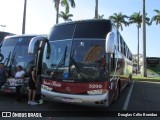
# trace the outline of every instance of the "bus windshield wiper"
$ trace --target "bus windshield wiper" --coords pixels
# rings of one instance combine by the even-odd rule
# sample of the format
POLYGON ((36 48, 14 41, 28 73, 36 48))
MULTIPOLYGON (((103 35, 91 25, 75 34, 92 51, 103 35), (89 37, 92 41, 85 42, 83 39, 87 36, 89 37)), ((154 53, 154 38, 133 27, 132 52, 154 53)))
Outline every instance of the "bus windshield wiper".
POLYGON ((64 53, 60 60, 55 69, 51 74, 52 74, 52 77, 56 75, 55 74, 57 73, 59 67, 62 66, 60 67, 64 66, 66 58, 69 56, 66 55, 67 51, 67 47, 66 45, 64 53))
POLYGON ((87 79, 85 77, 79 68, 78 64, 76 63, 73 57, 70 57, 71 61, 71 64, 72 62, 75 67, 77 71, 81 77, 83 79, 87 79))
POLYGON ((11 65, 14 61, 16 52, 14 52, 11 58, 11 65))
POLYGON ((8 56, 4 61, 4 65, 7 66, 8 66, 10 60, 11 54, 11 52, 9 52, 8 56))

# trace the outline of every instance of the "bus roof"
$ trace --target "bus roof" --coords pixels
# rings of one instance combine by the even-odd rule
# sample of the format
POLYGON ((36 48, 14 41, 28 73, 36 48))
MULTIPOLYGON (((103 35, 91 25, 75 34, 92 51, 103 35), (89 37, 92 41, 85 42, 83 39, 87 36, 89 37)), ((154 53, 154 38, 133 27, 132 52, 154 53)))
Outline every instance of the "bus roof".
POLYGON ((85 20, 69 22, 57 24, 56 25, 52 27, 49 38, 49 41, 59 40, 70 39, 78 39, 82 38, 89 39, 93 38, 96 39, 106 39, 106 35, 112 30, 112 22, 111 20, 99 19, 92 19, 90 20, 85 20))
POLYGON ((8 38, 12 38, 25 37, 30 37, 31 36, 36 37, 37 36, 48 37, 48 35, 46 34, 22 34, 20 35, 16 35, 5 37, 8 38))
POLYGON ((87 23, 96 22, 113 22, 111 20, 103 19, 89 19, 85 20, 72 21, 61 23, 56 24, 53 26, 58 26, 70 24, 76 24, 85 23, 89 22, 87 23))
POLYGON ((0 31, 0 41, 1 43, 6 36, 15 35, 15 34, 7 32, 0 31))

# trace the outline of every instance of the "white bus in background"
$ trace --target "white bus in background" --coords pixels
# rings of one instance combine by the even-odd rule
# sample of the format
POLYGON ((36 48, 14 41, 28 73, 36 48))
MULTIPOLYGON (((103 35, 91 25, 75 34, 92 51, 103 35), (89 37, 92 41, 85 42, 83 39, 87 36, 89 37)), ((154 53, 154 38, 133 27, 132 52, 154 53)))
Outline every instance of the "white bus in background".
POLYGON ((5 37, 15 35, 15 34, 7 32, 1 31, 0 32, 0 44, 2 42, 5 37))
MULTIPOLYGON (((21 89, 22 94, 26 94, 28 90, 28 82, 29 78, 28 73, 28 69, 29 69, 31 65, 35 65, 38 62, 36 61, 37 57, 38 48, 40 44, 38 41, 35 45, 35 52, 32 54, 28 54, 28 47, 30 42, 32 38, 37 37, 45 37, 48 35, 13 35, 15 36, 10 36, 5 38, 0 48, 0 62, 3 63, 9 74, 9 78, 8 78, 6 83, 3 87, 2 85, 1 91, 7 93, 15 93, 16 88, 15 90, 16 85, 21 84, 23 84, 22 91, 21 89), (21 65, 25 72, 25 77, 24 81, 20 80, 15 80, 14 75, 15 77, 16 67, 17 65, 21 65)), ((37 69, 37 74, 40 74, 40 69, 37 69)))

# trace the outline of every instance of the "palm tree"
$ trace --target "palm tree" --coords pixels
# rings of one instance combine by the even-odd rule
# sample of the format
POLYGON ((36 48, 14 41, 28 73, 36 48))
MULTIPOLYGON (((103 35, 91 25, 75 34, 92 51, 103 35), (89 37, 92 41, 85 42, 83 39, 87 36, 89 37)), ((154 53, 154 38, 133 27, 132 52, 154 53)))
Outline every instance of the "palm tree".
POLYGON ((122 24, 124 24, 126 27, 128 24, 128 22, 124 19, 129 17, 127 16, 122 14, 122 12, 118 13, 119 14, 115 13, 113 15, 108 18, 114 21, 113 22, 117 25, 116 26, 119 31, 119 29, 120 27, 122 32, 123 28, 122 24))
POLYGON ((69 11, 69 3, 72 5, 70 6, 74 8, 75 7, 75 3, 74 0, 53 0, 55 9, 56 9, 56 24, 57 24, 59 20, 58 21, 59 13, 59 6, 61 3, 61 6, 64 6, 66 11, 70 12, 69 11))
POLYGON ((69 18, 74 16, 72 15, 74 14, 69 14, 69 11, 64 11, 66 12, 61 11, 59 15, 59 17, 63 19, 65 21, 73 21, 69 18))
MULTIPOLYGON (((138 34, 138 41, 137 48, 137 52, 138 62, 137 60, 138 64, 137 65, 138 69, 137 69, 139 72, 139 30, 141 27, 142 20, 142 16, 140 12, 134 12, 129 18, 129 24, 135 24, 133 23, 137 24, 138 34)), ((151 19, 147 18, 146 17, 146 22, 149 26, 150 25, 149 20, 151 19)))
POLYGON ((55 9, 56 9, 56 25, 58 22, 58 18, 59 10, 59 6, 60 0, 53 0, 55 9))
POLYGON ((104 17, 104 15, 98 15, 98 19, 103 19, 104 17))
POLYGON ((158 15, 153 16, 151 20, 151 22, 156 21, 156 25, 159 24, 160 24, 160 10, 155 9, 154 12, 158 13, 156 14, 158 15))
POLYGON ((98 19, 98 0, 95 0, 95 19, 98 19))
POLYGON ((97 18, 95 17, 92 19, 103 19, 104 17, 104 15, 99 15, 99 13, 97 18))
POLYGON ((147 77, 147 72, 146 68, 147 70, 146 57, 146 19, 145 6, 145 0, 143 0, 143 13, 142 17, 143 29, 142 31, 143 35, 143 77, 147 77))
POLYGON ((24 1, 24 6, 23 17, 22 30, 22 34, 25 34, 25 30, 26 18, 26 10, 27 0, 24 1))

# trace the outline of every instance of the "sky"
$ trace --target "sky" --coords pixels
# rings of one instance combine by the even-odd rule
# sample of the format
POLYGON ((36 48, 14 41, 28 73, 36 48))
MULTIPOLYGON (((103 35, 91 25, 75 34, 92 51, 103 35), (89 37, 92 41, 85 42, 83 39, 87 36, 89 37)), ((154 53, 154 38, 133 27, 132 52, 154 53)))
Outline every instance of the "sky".
MULTIPOLYGON (((49 34, 51 28, 55 25, 56 21, 56 12, 54 7, 53 0, 27 0, 26 21, 26 34, 49 34)), ((4 31, 13 33, 17 34, 21 34, 22 32, 22 27, 24 0, 0 0, 0 25, 5 25, 7 27, 2 27, 0 26, 0 31, 4 31)), ((115 13, 117 13, 121 12, 126 15, 129 16, 135 12, 141 12, 142 14, 142 0, 98 0, 99 2, 99 7, 98 5, 100 15, 104 15, 104 19, 108 19, 109 17, 115 13)), ((154 21, 151 26, 146 25, 146 53, 147 57, 160 57, 160 23, 158 26, 154 21)), ((75 8, 70 8, 70 14, 73 14, 73 17, 71 18, 73 21, 77 20, 81 20, 90 19, 94 18, 95 10, 95 0, 75 0, 76 6, 75 8)), ((123 31, 120 31, 120 32, 127 44, 133 54, 137 54, 137 24, 133 24, 127 27, 123 26, 123 31)), ((160 10, 160 0, 146 0, 146 9, 147 17, 152 18, 155 14, 154 9, 156 9, 160 10)), ((140 53, 142 53, 142 29, 140 29, 140 53)), ((60 23, 65 22, 61 19, 58 19, 60 23)), ((60 11, 64 11, 64 8, 60 7, 60 11)))

